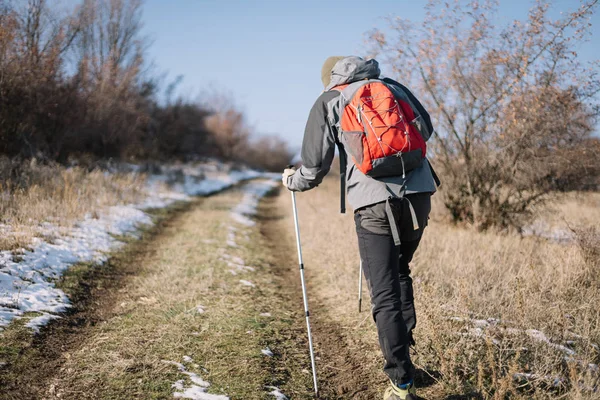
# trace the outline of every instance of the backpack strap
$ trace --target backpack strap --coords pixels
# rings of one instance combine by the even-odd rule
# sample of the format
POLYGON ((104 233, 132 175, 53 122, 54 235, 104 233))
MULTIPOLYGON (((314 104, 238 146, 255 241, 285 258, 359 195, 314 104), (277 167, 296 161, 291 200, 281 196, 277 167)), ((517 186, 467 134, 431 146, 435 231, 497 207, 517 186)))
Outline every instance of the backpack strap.
MULTIPOLYGON (((330 89, 340 92, 338 104, 339 120, 337 123, 337 127, 339 128, 339 124, 341 120, 343 111, 358 89, 363 86, 374 81, 380 81, 378 80, 362 80, 348 84, 340 85, 330 89)), ((345 149, 339 137, 337 139, 337 145, 339 154, 340 172, 340 213, 344 214, 346 210, 346 187, 347 165, 348 161, 345 149)), ((341 134, 341 129, 338 130, 338 135, 341 134)))
POLYGON ((393 240, 395 246, 400 246, 401 242, 397 224, 391 206, 390 202, 390 198, 387 198, 385 208, 392 235, 393 240))
POLYGON ((338 141, 339 162, 340 166, 339 165, 340 171, 340 213, 344 214, 346 210, 345 206, 346 198, 345 200, 346 194, 346 184, 347 156, 344 147, 342 143, 338 141))
MULTIPOLYGON (((390 201, 390 200, 395 198, 390 196, 386 201, 385 209, 393 239, 395 246, 400 246, 401 244, 400 236, 397 222, 394 216, 390 201)), ((407 197, 403 196, 401 198, 402 201, 407 201, 411 218, 413 225, 413 230, 419 230, 420 227, 416 215, 414 208, 411 201, 407 197)))

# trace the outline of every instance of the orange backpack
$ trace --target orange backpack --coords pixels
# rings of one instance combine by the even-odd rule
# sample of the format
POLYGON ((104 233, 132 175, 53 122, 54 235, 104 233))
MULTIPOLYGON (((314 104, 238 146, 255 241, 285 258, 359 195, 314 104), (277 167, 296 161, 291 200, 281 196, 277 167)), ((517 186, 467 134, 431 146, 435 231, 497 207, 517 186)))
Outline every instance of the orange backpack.
POLYGON ((421 132, 424 126, 420 116, 405 93, 400 87, 382 82, 381 80, 371 79, 338 86, 333 89, 341 92, 339 107, 340 116, 338 126, 339 139, 351 156, 357 168, 366 175, 376 178, 391 176, 404 176, 409 171, 420 166, 426 154, 426 143, 424 137, 429 137, 429 133, 421 132))

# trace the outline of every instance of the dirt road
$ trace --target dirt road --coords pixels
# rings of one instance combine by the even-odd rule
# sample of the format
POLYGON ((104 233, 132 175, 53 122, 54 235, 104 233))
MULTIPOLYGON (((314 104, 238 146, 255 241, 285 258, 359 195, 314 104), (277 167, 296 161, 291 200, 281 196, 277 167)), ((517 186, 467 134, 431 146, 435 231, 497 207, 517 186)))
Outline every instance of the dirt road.
MULTIPOLYGON (((250 183, 209 198, 202 199, 173 211, 139 241, 130 244, 102 267, 76 266, 66 275, 61 284, 70 294, 74 307, 67 315, 43 329, 41 334, 34 336, 22 327, 15 326, 5 332, 2 340, 3 352, 14 351, 12 361, 1 369, 0 398, 7 399, 121 399, 172 398, 219 399, 312 398, 312 384, 294 240, 289 231, 289 214, 276 191, 262 201, 252 218, 246 210, 258 200, 260 184, 250 183)), ((329 315, 310 280, 308 288, 322 399, 375 399, 384 383, 378 369, 368 365, 378 361, 373 350, 329 315)))

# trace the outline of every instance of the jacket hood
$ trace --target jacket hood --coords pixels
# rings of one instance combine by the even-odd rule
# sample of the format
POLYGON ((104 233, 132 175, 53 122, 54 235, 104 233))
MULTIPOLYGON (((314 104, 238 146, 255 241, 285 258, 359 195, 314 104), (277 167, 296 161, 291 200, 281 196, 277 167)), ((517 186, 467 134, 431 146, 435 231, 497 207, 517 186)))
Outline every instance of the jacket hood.
POLYGON ((325 90, 327 91, 339 85, 350 83, 364 79, 374 79, 379 77, 380 73, 379 65, 377 61, 373 59, 367 61, 360 57, 353 56, 347 57, 337 62, 332 69, 330 83, 325 90))

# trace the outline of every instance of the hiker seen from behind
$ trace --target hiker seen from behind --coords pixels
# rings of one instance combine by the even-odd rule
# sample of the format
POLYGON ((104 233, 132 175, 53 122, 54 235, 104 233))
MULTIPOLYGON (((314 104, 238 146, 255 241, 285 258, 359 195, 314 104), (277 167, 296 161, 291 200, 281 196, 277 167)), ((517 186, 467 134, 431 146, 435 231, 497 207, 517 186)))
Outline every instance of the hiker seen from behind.
POLYGON ((372 302, 372 312, 377 328, 380 346, 385 360, 384 371, 391 381, 383 400, 419 400, 414 383, 415 369, 410 356, 410 346, 414 345, 413 332, 417 321, 414 303, 410 263, 422 237, 431 208, 430 198, 439 182, 426 156, 426 143, 433 132, 430 116, 414 95, 403 85, 391 79, 381 77, 378 61, 352 57, 329 57, 322 67, 321 76, 325 90, 316 101, 310 112, 304 135, 301 154, 302 166, 297 170, 289 168, 283 172, 282 182, 289 190, 301 192, 317 187, 329 171, 338 146, 342 181, 341 212, 345 211, 345 195, 353 209, 360 255, 372 302))

